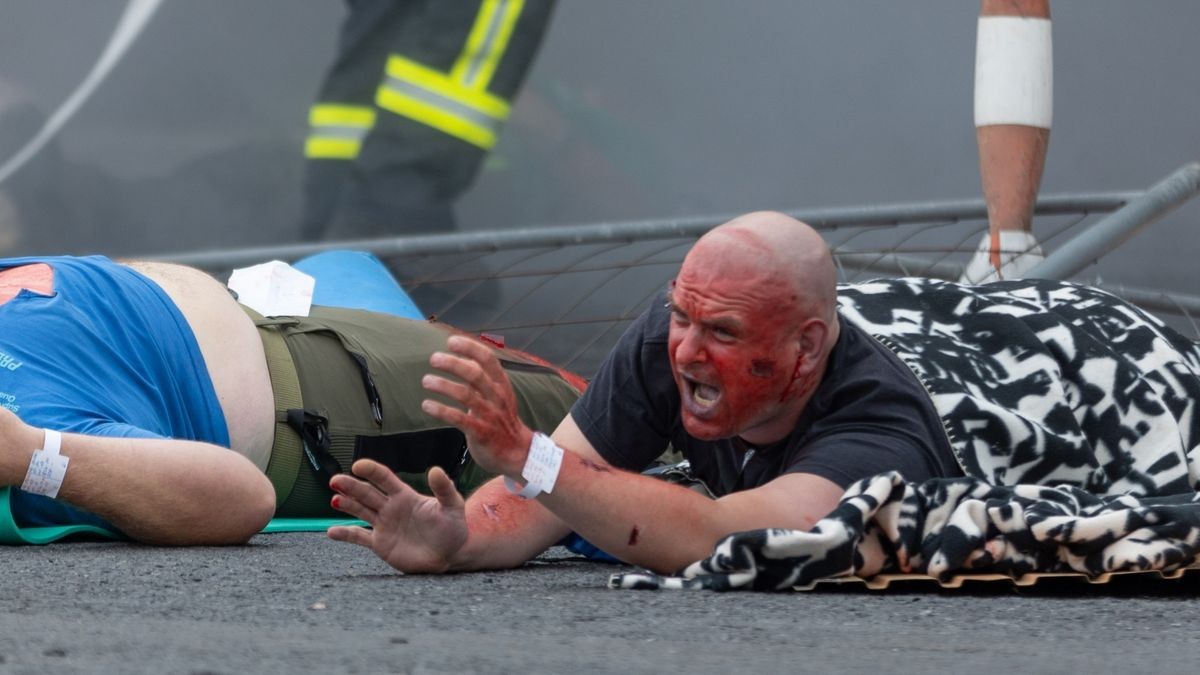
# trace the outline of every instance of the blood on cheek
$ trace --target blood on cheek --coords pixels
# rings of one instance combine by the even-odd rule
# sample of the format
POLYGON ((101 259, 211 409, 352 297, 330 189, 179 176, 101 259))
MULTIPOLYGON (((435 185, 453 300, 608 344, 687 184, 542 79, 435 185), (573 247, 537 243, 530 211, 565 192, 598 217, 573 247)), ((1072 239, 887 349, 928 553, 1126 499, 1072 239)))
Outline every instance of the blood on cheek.
POLYGON ((749 372, 751 376, 762 378, 770 378, 774 376, 775 372, 775 361, 768 359, 753 359, 749 372))
POLYGON ((778 373, 775 360, 768 358, 758 358, 746 359, 744 351, 740 354, 724 354, 713 351, 709 353, 713 368, 720 376, 726 390, 739 392, 739 396, 753 396, 757 393, 769 391, 774 387, 778 373))
POLYGON ((780 401, 786 400, 790 395, 799 398, 806 396, 815 389, 818 379, 817 373, 811 372, 806 376, 801 378, 795 373, 792 379, 781 395, 780 401))

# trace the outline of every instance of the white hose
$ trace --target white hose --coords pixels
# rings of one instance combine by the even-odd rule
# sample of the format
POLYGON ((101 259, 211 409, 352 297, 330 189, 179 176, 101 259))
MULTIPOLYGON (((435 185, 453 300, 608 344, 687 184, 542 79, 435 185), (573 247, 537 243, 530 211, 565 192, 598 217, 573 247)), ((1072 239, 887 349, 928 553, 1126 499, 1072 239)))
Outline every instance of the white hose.
POLYGON ((47 119, 43 126, 22 148, 0 166, 0 183, 4 182, 21 168, 31 159, 53 138, 95 91, 121 59, 159 8, 162 0, 129 0, 113 33, 100 56, 83 81, 47 119))

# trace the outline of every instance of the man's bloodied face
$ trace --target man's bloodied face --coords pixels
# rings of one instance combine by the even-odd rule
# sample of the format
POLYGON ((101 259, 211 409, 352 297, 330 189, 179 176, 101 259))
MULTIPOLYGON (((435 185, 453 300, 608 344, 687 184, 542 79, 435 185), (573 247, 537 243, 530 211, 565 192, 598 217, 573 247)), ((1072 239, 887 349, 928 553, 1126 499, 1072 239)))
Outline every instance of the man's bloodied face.
POLYGON ((683 424, 691 436, 708 440, 751 435, 773 435, 782 418, 795 412, 796 389, 793 383, 800 351, 796 335, 798 299, 793 284, 779 282, 780 275, 756 265, 728 261, 717 255, 690 255, 669 295, 671 313, 668 346, 674 377, 680 393, 683 424))

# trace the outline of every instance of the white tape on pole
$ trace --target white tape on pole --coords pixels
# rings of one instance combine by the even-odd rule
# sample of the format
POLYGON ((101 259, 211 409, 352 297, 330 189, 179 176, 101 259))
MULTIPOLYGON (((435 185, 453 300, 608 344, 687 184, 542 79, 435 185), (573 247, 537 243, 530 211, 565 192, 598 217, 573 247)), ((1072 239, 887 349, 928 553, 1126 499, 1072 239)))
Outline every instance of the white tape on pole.
POLYGON ((1050 129, 1052 120, 1053 96, 1051 20, 1047 19, 1006 16, 985 16, 978 19, 975 80, 974 117, 976 127, 1000 124, 1015 124, 1050 129))

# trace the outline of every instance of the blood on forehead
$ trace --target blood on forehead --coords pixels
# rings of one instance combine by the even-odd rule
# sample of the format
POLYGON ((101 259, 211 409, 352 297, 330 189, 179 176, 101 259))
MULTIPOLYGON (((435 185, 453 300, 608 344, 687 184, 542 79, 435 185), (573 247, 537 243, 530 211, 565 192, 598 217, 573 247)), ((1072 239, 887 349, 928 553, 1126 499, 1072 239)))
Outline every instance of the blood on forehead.
POLYGON ((685 290, 706 295, 708 288, 728 297, 743 297, 748 300, 769 304, 776 311, 789 307, 798 307, 802 301, 794 269, 785 269, 775 252, 759 234, 742 228, 727 228, 700 241, 687 256, 676 280, 671 282, 671 291, 683 284, 685 290))
POLYGON ((719 270, 682 271, 678 278, 669 283, 667 296, 668 308, 679 309, 694 319, 715 319, 722 315, 738 324, 759 327, 790 324, 787 318, 801 308, 800 299, 793 284, 784 279, 754 270, 719 270))

